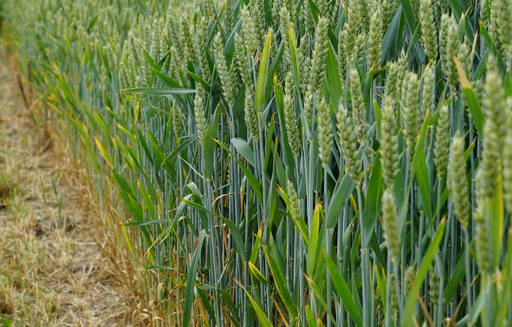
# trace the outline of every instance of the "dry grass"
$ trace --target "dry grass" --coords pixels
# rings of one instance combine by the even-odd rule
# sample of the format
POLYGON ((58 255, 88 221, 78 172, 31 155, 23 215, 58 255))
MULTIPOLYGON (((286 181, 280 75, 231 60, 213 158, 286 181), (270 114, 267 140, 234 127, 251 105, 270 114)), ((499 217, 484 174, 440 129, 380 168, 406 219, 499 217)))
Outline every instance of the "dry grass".
POLYGON ((51 142, 50 133, 34 126, 30 113, 24 106, 15 76, 6 67, 7 60, 0 60, 5 64, 0 67, 0 272, 0 326, 3 319, 15 326, 126 326, 131 324, 133 308, 137 297, 133 292, 133 272, 125 259, 126 255, 118 246, 116 230, 105 226, 95 209, 94 202, 82 170, 67 154, 66 150, 53 145, 60 142, 51 142))

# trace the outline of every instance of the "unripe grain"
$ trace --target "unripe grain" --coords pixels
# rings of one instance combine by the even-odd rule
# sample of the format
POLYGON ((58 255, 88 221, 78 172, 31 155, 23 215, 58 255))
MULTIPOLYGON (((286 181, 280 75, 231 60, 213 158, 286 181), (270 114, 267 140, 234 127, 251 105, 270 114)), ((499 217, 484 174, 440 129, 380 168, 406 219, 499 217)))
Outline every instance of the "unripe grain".
POLYGON ((252 75, 252 60, 246 51, 246 48, 243 40, 243 36, 238 33, 235 37, 235 55, 234 59, 236 63, 238 71, 241 77, 242 81, 246 86, 246 88, 253 87, 254 83, 252 75))
POLYGON ((284 104, 285 122, 287 134, 288 141, 294 157, 296 159, 298 158, 300 151, 300 138, 298 124, 296 116, 294 98, 293 96, 294 88, 292 77, 292 73, 288 71, 286 78, 285 89, 284 104))
POLYGON ((442 67, 448 81, 452 87, 456 87, 458 80, 458 75, 457 70, 455 64, 453 60, 453 56, 457 54, 458 47, 459 45, 457 37, 457 26, 455 20, 453 16, 447 14, 443 14, 441 18, 440 45, 442 67))
POLYGON ((497 0, 493 2, 493 12, 495 15, 496 30, 499 42, 498 44, 506 62, 511 66, 512 56, 512 0, 497 0))
POLYGON ((321 17, 318 22, 316 31, 315 40, 315 44, 312 57, 310 76, 308 90, 308 92, 312 93, 320 88, 325 78, 326 60, 329 44, 329 39, 327 33, 328 25, 328 21, 325 17, 321 17))
POLYGON ((185 68, 187 63, 189 61, 195 64, 196 60, 196 55, 191 31, 190 30, 190 26, 189 19, 185 15, 181 15, 179 20, 180 26, 180 43, 182 47, 184 47, 186 57, 184 59, 185 68))
POLYGON ((301 219, 300 200, 293 184, 289 179, 287 182, 287 187, 288 195, 290 203, 289 213, 290 213, 293 219, 301 219))
POLYGON ((209 67, 207 51, 208 51, 208 22, 204 18, 199 21, 197 28, 195 47, 196 55, 199 60, 199 65, 203 79, 208 82, 210 82, 211 76, 210 67, 209 67))
POLYGON ((383 23, 383 19, 382 14, 379 7, 371 16, 369 38, 369 62, 368 64, 370 68, 375 69, 379 68, 380 64, 382 43, 383 23))
POLYGON ((340 102, 337 114, 337 130, 340 143, 340 147, 345 160, 345 170, 354 183, 358 184, 361 167, 361 163, 357 155, 356 138, 353 132, 353 124, 347 111, 341 102, 340 102))
POLYGON ((482 182, 482 191, 485 197, 491 197, 497 191, 498 183, 498 177, 501 173, 502 167, 502 158, 503 142, 506 136, 507 122, 505 93, 501 79, 498 72, 497 62, 494 57, 490 57, 488 63, 488 70, 486 82, 484 86, 484 96, 482 102, 485 116, 482 157, 480 164, 480 169, 483 177, 482 182))
POLYGON ((445 176, 447 170, 449 150, 450 134, 449 127, 450 129, 450 114, 448 106, 444 105, 440 108, 437 120, 435 135, 434 152, 434 162, 436 167, 437 175, 440 180, 445 176))
POLYGON ((348 42, 347 37, 348 37, 346 29, 341 29, 339 34, 338 47, 337 59, 339 71, 340 79, 343 87, 345 90, 345 85, 347 69, 347 56, 346 43, 348 42))
POLYGON ((385 88, 384 93, 389 102, 390 106, 395 106, 399 97, 397 93, 399 81, 400 70, 397 62, 391 62, 389 65, 387 75, 388 73, 385 83, 385 88))
POLYGON ((439 298, 439 288, 440 278, 435 271, 435 267, 436 266, 432 265, 429 268, 429 287, 428 294, 429 292, 431 302, 436 305, 440 302, 438 300, 439 298))
POLYGON ((407 149, 410 153, 410 158, 412 159, 416 142, 416 138, 418 134, 420 122, 419 115, 419 101, 420 83, 416 74, 411 72, 408 72, 406 78, 402 93, 401 116, 401 125, 406 143, 407 149))
POLYGON ((300 40, 300 44, 298 50, 298 60, 301 64, 299 65, 300 73, 300 81, 307 81, 307 78, 309 75, 311 67, 310 50, 310 41, 307 35, 304 35, 300 40))
POLYGON ((349 83, 351 95, 352 103, 352 119, 355 126, 355 134, 357 135, 357 139, 361 147, 364 147, 366 144, 367 122, 366 121, 366 108, 362 94, 361 87, 361 83, 358 72, 356 68, 352 67, 350 70, 350 83, 349 83))
POLYGON ((260 45, 260 39, 259 34, 254 17, 250 14, 247 8, 241 8, 241 15, 243 19, 243 34, 246 39, 248 52, 251 57, 255 56, 258 51, 259 53, 260 45))
POLYGON ((181 111, 178 105, 174 102, 172 102, 171 105, 171 112, 173 128, 174 135, 177 143, 179 143, 179 139, 181 135, 181 111))
POLYGON ((465 150, 464 144, 465 146, 464 138, 458 131, 453 138, 450 150, 448 169, 448 186, 450 194, 450 201, 453 205, 455 216, 459 221, 463 229, 467 229, 468 225, 471 207, 470 208, 469 195, 469 186, 467 178, 466 166, 464 154, 465 150))
POLYGON ((397 210, 393 193, 391 188, 387 187, 383 194, 382 199, 382 224, 384 236, 391 259, 394 265, 398 266, 399 261, 400 241, 398 230, 398 223, 397 210))
POLYGON ((425 53, 430 61, 434 62, 437 60, 438 52, 438 47, 436 26, 434 20, 434 11, 433 0, 421 0, 420 3, 420 12, 421 30, 422 42, 424 47, 425 53))
POLYGON ((220 34, 217 34, 214 41, 214 47, 215 55, 214 59, 215 63, 223 89, 225 98, 227 102, 230 107, 234 104, 236 95, 236 78, 235 74, 233 70, 233 64, 229 68, 223 52, 224 46, 220 34))
POLYGON ((473 214, 473 219, 475 227, 476 248, 477 260, 476 260, 480 270, 485 273, 489 273, 490 271, 491 251, 490 247, 489 236, 490 232, 487 219, 486 218, 483 204, 479 203, 473 214))
POLYGON ((319 101, 318 110, 318 133, 319 149, 320 147, 319 153, 323 168, 326 169, 328 168, 331 151, 332 141, 333 136, 332 133, 332 128, 329 109, 323 98, 319 101))
POLYGON ((259 141, 259 128, 258 115, 256 111, 255 104, 254 87, 251 83, 246 87, 244 105, 245 119, 246 125, 252 137, 255 141, 259 141))
POLYGON ((285 68, 289 66, 291 62, 291 57, 289 43, 289 30, 292 25, 290 15, 285 6, 280 11, 280 17, 279 15, 280 20, 281 38, 284 45, 284 49, 283 60, 282 64, 285 68))
POLYGON ((435 106, 436 89, 435 80, 435 73, 434 68, 430 67, 424 73, 422 93, 422 109, 423 117, 429 117, 435 106))
POLYGON ((202 87, 198 85, 196 92, 194 103, 194 113, 197 131, 200 142, 203 143, 207 128, 204 98, 204 91, 202 87))
POLYGON ((393 187, 395 177, 398 171, 398 161, 397 136, 395 131, 396 125, 395 113, 389 99, 385 98, 381 109, 382 115, 380 142, 380 148, 382 171, 382 175, 384 179, 384 183, 386 187, 391 188, 393 187))

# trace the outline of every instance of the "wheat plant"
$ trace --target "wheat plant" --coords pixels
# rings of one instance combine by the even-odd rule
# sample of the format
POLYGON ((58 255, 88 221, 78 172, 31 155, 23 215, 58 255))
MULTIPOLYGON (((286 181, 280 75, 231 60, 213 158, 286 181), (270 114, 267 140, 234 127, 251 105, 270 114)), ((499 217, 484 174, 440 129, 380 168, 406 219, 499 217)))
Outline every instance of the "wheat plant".
POLYGON ((40 105, 52 107, 53 124, 74 147, 103 194, 117 194, 116 212, 139 275, 145 301, 141 304, 153 318, 152 325, 257 326, 511 326, 512 308, 511 175, 511 137, 507 127, 512 120, 511 37, 512 1, 310 0, 247 0, 203 1, 185 6, 170 1, 90 0, 43 0, 38 2, 6 0, 3 10, 9 40, 16 46, 25 78, 37 92, 40 105))

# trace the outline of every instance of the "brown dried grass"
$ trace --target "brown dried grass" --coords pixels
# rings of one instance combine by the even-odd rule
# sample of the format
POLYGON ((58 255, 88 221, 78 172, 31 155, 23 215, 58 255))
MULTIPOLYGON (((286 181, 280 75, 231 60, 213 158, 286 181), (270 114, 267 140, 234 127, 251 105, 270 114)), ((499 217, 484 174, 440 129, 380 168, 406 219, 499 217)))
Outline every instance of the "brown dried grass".
POLYGON ((7 68, 12 66, 0 47, 0 97, 0 159, 0 216, 0 314, 17 326, 124 326, 137 325, 135 312, 140 295, 136 292, 134 272, 127 254, 120 244, 120 230, 107 225, 106 212, 99 212, 94 204, 95 196, 83 170, 72 158, 65 146, 65 142, 59 142, 45 123, 34 126, 32 116, 37 121, 41 116, 36 111, 32 113, 24 106, 15 76, 7 68))

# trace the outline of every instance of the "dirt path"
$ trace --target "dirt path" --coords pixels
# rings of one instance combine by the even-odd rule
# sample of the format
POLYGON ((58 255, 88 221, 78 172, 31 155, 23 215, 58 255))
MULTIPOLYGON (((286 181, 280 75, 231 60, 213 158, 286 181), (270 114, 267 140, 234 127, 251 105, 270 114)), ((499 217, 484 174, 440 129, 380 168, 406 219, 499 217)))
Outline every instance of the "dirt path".
POLYGON ((103 225, 91 205, 91 197, 84 185, 83 173, 61 147, 54 145, 60 142, 34 125, 30 112, 24 105, 14 72, 8 69, 11 65, 0 45, 0 296, 0 326, 129 326, 131 306, 128 287, 120 282, 123 278, 118 265, 121 255, 107 245, 116 239, 111 230, 103 225))

